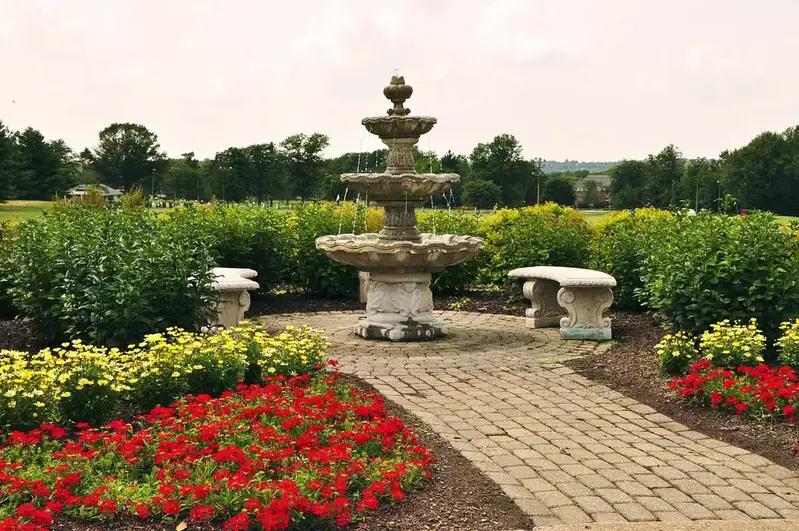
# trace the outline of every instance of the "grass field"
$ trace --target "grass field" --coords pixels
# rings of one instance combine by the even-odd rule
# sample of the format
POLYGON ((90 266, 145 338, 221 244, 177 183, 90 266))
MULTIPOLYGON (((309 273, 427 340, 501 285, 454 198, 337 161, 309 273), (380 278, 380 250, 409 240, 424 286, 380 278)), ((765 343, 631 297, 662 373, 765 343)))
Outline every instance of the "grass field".
POLYGON ((5 203, 0 203, 0 221, 17 221, 37 217, 41 215, 43 211, 52 207, 52 201, 9 201, 5 203))

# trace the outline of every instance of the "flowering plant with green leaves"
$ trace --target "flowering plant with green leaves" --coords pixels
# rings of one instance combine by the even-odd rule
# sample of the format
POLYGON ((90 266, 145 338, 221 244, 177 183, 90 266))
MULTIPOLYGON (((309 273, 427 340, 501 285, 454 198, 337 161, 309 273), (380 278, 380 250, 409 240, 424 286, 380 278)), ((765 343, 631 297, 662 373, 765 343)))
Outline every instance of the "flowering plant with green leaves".
POLYGON ((799 318, 793 321, 787 321, 781 324, 780 329, 784 334, 774 343, 779 351, 779 360, 782 365, 787 365, 795 369, 799 369, 799 318))
POLYGON ((703 333, 700 339, 700 350, 704 358, 710 361, 714 367, 724 367, 755 366, 763 362, 763 353, 766 343, 766 338, 758 328, 756 318, 751 318, 748 324, 743 324, 737 321, 732 323, 727 319, 711 325, 711 330, 703 333))
POLYGON ((654 347, 658 357, 660 370, 664 373, 672 375, 684 374, 692 364, 698 360, 699 354, 695 346, 695 338, 690 334, 680 331, 674 334, 668 334, 654 347))

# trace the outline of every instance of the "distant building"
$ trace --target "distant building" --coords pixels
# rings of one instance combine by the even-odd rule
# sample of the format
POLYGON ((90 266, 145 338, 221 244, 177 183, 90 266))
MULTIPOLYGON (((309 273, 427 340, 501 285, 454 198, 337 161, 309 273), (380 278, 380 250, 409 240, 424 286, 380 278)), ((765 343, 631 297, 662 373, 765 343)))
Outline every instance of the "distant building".
POLYGON ((610 200, 610 189, 611 179, 609 175, 589 175, 584 178, 576 182, 574 186, 576 198, 576 205, 584 207, 590 207, 603 208, 607 207, 610 200), (586 187, 586 181, 592 181, 596 183, 598 194, 597 201, 592 205, 587 205, 583 204, 583 198, 586 187))
POLYGON ((66 193, 66 197, 79 197, 85 195, 89 188, 97 188, 108 201, 113 202, 113 201, 125 194, 122 191, 115 189, 104 184, 81 184, 69 189, 66 193))

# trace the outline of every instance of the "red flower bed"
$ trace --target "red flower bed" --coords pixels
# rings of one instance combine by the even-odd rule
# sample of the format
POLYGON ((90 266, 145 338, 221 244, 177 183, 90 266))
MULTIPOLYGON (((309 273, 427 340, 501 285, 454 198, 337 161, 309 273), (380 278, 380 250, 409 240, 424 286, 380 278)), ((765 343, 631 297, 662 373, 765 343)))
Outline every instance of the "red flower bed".
POLYGON ((774 417, 786 419, 791 421, 795 420, 796 409, 799 404, 799 377, 791 367, 787 366, 772 368, 762 364, 756 367, 740 366, 735 371, 725 368, 711 368, 710 360, 702 360, 692 366, 690 374, 681 378, 676 378, 669 387, 679 391, 681 397, 701 400, 715 408, 725 409, 739 415, 746 414, 762 417, 774 417))
POLYGON ((169 521, 224 520, 224 531, 281 530, 297 526, 306 529, 348 524, 364 511, 376 508, 383 502, 403 500, 406 491, 429 477, 433 458, 399 419, 388 417, 381 397, 340 384, 336 374, 328 378, 278 378, 263 386, 243 386, 216 399, 206 396, 189 397, 169 408, 158 407, 137 421, 138 427, 117 420, 98 430, 79 424, 73 437, 54 425, 43 425, 39 430, 6 434, 0 445, 0 531, 39 531, 48 529, 55 515, 84 519, 111 519, 118 516, 169 521))

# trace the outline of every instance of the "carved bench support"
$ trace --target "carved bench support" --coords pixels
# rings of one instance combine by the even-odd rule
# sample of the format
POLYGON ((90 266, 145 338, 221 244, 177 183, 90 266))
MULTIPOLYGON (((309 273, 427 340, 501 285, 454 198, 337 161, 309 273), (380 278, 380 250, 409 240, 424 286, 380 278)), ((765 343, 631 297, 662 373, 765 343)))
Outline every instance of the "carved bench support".
POLYGON ((560 329, 562 337, 569 339, 611 340, 612 335, 611 330, 611 319, 603 316, 603 312, 612 305, 613 298, 612 289, 605 287, 571 287, 560 289, 557 294, 557 301, 569 314, 560 320, 560 329))
POLYGON ((532 304, 532 308, 528 308, 525 313, 527 318, 525 323, 532 328, 539 328, 557 326, 560 324, 562 317, 566 315, 565 310, 558 303, 557 296, 560 285, 555 281, 544 279, 535 279, 524 282, 523 289, 523 293, 526 298, 530 300, 532 304))

